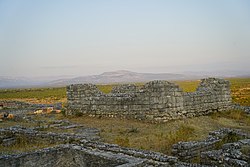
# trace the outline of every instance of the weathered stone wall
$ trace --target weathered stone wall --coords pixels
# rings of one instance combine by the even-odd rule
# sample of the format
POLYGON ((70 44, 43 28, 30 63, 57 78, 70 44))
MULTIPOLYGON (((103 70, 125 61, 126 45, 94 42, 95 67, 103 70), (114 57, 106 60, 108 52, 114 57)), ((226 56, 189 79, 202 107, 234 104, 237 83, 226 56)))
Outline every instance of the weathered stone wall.
POLYGON ((250 138, 250 134, 244 133, 242 131, 224 128, 216 131, 210 132, 208 137, 204 140, 200 141, 180 142, 172 146, 172 154, 180 159, 180 160, 189 162, 190 161, 197 158, 198 157, 200 157, 201 153, 202 152, 211 151, 209 150, 219 149, 222 145, 223 144, 237 140, 250 138))
POLYGON ((178 85, 165 81, 152 81, 147 83, 141 87, 131 84, 121 85, 116 87, 108 94, 104 94, 98 89, 96 85, 90 84, 79 84, 67 86, 67 98, 68 102, 67 109, 67 114, 70 115, 78 113, 86 114, 92 116, 105 116, 110 117, 133 118, 141 120, 145 120, 155 122, 163 122, 174 119, 204 115, 212 112, 225 110, 231 105, 230 87, 229 82, 222 79, 208 78, 207 79, 203 79, 198 87, 196 92, 188 93, 181 90, 178 85))

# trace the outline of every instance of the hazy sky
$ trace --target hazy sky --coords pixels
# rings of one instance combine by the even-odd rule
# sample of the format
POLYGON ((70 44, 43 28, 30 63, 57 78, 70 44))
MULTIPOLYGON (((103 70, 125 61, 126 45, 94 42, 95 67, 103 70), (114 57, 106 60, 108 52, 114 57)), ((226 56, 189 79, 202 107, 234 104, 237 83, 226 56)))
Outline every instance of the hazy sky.
POLYGON ((146 0, 64 0, 0 0, 0 75, 21 76, 80 75, 97 74, 102 72, 122 69, 140 72, 166 72, 233 70, 242 71, 250 71, 250 0, 146 0))

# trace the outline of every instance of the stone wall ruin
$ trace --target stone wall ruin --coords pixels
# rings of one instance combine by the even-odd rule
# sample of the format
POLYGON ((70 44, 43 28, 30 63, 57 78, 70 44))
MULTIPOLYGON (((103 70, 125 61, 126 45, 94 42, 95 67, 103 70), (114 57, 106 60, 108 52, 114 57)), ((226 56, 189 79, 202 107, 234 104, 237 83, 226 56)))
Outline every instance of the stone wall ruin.
POLYGON ((199 141, 179 142, 172 146, 172 155, 179 158, 182 162, 194 162, 200 161, 201 164, 206 165, 219 166, 222 164, 228 166, 247 166, 250 162, 250 135, 241 131, 242 130, 223 128, 218 130, 210 132, 208 137, 206 139, 199 141), (244 151, 244 148, 247 148, 247 151, 244 151))
POLYGON ((200 84, 195 92, 185 92, 176 84, 165 81, 151 81, 140 87, 133 84, 125 84, 114 87, 110 93, 106 94, 99 90, 96 85, 90 84, 76 84, 67 86, 67 108, 66 115, 73 115, 79 113, 85 114, 91 116, 102 116, 111 117, 130 118, 154 122, 165 122, 171 120, 204 115, 214 112, 227 110, 231 104, 230 85, 229 81, 215 78, 205 78, 207 79, 202 79, 200 84))
MULTIPOLYGON (((41 166, 64 167, 92 167, 116 166, 123 167, 147 167, 151 166, 194 167, 224 166, 249 167, 250 159, 250 135, 239 130, 227 129, 221 129, 209 133, 207 139, 201 141, 185 142, 180 142, 173 145, 173 155, 171 156, 156 152, 144 150, 122 147, 115 144, 111 144, 90 140, 80 136, 69 134, 65 134, 45 133, 28 128, 20 127, 8 127, 10 128, 0 129, 0 136, 4 138, 10 137, 15 138, 21 135, 22 137, 30 136, 30 141, 41 140, 45 140, 50 139, 51 142, 63 141, 63 144, 53 147, 46 148, 34 151, 0 155, 0 167, 11 167, 15 166, 26 167, 41 166), (237 136, 234 141, 228 140, 222 140, 227 136, 233 136, 237 136), (218 148, 215 147, 217 144, 218 148)), ((4 141, 0 139, 0 146, 4 144, 4 141)))

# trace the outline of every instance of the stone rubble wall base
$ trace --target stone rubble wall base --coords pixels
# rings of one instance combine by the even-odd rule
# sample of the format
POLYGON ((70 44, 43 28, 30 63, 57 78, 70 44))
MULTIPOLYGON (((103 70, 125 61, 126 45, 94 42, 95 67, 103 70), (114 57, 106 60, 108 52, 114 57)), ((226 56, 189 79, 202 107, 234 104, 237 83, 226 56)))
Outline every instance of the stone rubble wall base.
POLYGON ((218 166, 222 165, 232 166, 247 167, 250 162, 250 134, 245 133, 241 132, 243 131, 224 128, 219 130, 211 132, 208 137, 204 140, 200 141, 182 142, 177 143, 172 146, 172 154, 177 157, 182 161, 187 162, 192 162, 195 160, 199 160, 201 164, 206 165, 218 166), (248 153, 242 153, 241 150, 244 146, 248 148, 248 153))

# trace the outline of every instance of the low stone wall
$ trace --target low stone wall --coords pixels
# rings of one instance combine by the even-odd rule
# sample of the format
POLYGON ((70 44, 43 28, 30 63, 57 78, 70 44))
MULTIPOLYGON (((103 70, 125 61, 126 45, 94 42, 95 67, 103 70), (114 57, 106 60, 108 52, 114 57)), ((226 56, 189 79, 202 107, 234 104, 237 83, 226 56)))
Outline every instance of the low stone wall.
POLYGON ((25 102, 21 101, 13 100, 0 100, 0 105, 2 108, 2 110, 13 109, 13 110, 20 109, 35 109, 40 108, 53 107, 59 109, 63 108, 62 107, 62 103, 46 104, 38 104, 25 102))
POLYGON ((33 141, 37 142, 38 141, 46 141, 50 143, 78 143, 82 140, 84 139, 87 140, 93 140, 91 141, 99 140, 99 137, 95 136, 86 136, 86 134, 79 134, 71 133, 73 134, 65 133, 57 133, 42 131, 38 131, 31 128, 26 128, 20 127, 16 126, 18 127, 13 127, 2 129, 0 129, 0 144, 3 143, 1 144, 9 145, 8 142, 12 143, 12 145, 15 141, 15 138, 18 137, 24 137, 28 139, 32 144, 33 141))
POLYGON ((39 104, 29 103, 21 101, 11 100, 0 100, 0 114, 5 113, 14 114, 16 116, 21 116, 27 113, 27 112, 34 111, 38 109, 42 109, 50 107, 54 107, 52 108, 60 110, 61 108, 62 110, 62 103, 46 104, 39 104))
POLYGON ((210 78, 202 79, 202 80, 196 92, 188 93, 182 91, 178 85, 165 81, 153 81, 147 83, 141 87, 131 84, 121 85, 116 87, 108 94, 102 93, 94 84, 80 84, 67 86, 67 109, 66 114, 70 115, 79 113, 86 114, 90 116, 104 116, 109 117, 132 118, 140 120, 144 120, 154 122, 165 122, 169 120, 205 115, 212 112, 227 110, 231 106, 230 86, 229 82, 222 79, 210 78))
POLYGON ((244 167, 249 167, 250 161, 250 139, 243 139, 245 140, 240 140, 237 142, 231 143, 227 143, 223 145, 221 149, 204 152, 201 153, 201 163, 205 165, 220 166, 225 166, 244 167))
MULTIPOLYGON (((230 164, 233 166, 240 166, 238 165, 242 162, 239 161, 245 160, 246 161, 241 163, 247 164, 250 159, 250 155, 244 159, 245 158, 238 157, 238 159, 236 155, 240 153, 233 152, 233 148, 235 148, 230 146, 235 145, 249 145, 250 147, 250 134, 244 133, 238 130, 234 130, 225 128, 226 129, 221 129, 217 131, 210 132, 209 136, 204 140, 200 141, 184 142, 180 142, 176 144, 173 145, 172 150, 172 154, 177 157, 182 161, 189 162, 195 161, 199 161, 202 163, 200 164, 211 165, 226 164, 226 161, 225 163, 220 160, 224 159, 228 161, 229 161, 229 159, 230 155, 224 154, 228 156, 217 156, 223 154, 223 151, 220 149, 225 150, 229 148, 230 148, 230 153, 232 153, 232 157, 234 157, 235 164, 234 165, 230 164), (237 140, 233 142, 235 143, 230 143, 234 141, 232 140, 237 140), (241 143, 242 144, 237 144, 237 143, 241 143)), ((250 152, 250 148, 249 146, 249 150, 250 152)), ((243 155, 241 152, 240 154, 243 155)))
MULTIPOLYGON (((47 133, 36 131, 32 129, 19 127, 9 127, 11 128, 0 129, 0 136, 7 138, 11 136, 13 138, 21 135, 26 137, 29 136, 30 141, 37 140, 35 141, 43 140, 47 140, 51 142, 57 142, 62 141, 65 143, 74 143, 76 144, 59 145, 61 146, 49 148, 27 153, 0 156, 0 167, 17 166, 34 166, 35 162, 37 166, 62 166, 64 167, 72 165, 75 166, 117 166, 121 165, 126 166, 136 166, 140 167, 145 166, 151 166, 149 165, 158 166, 162 165, 169 166, 175 166, 178 164, 184 164, 186 163, 179 162, 177 158, 169 156, 163 154, 150 151, 145 151, 137 149, 132 149, 123 147, 113 144, 109 144, 91 140, 80 135, 66 134, 47 133)), ((0 144, 5 144, 1 140, 0 144)))
MULTIPOLYGON (((121 147, 115 144, 109 144, 90 140, 86 138, 70 134, 61 134, 47 133, 47 134, 30 129, 18 127, 13 127, 11 128, 1 129, 0 134, 2 136, 10 134, 30 136, 30 140, 41 140, 41 135, 43 136, 43 140, 50 139, 48 140, 57 141, 59 140, 67 142, 70 140, 72 144, 66 144, 27 153, 0 156, 0 167, 19 166, 58 166, 62 167, 75 166, 127 166, 125 167, 164 166, 202 167, 209 166, 235 166, 248 167, 250 159, 249 151, 244 153, 241 149, 245 146, 250 146, 250 135, 237 130, 226 129, 222 129, 210 133, 209 137, 204 141, 196 142, 202 144, 194 144, 194 142, 181 142, 173 146, 175 156, 169 156, 161 153, 143 150, 121 147), (216 143, 213 141, 219 141, 229 134, 234 134, 246 139, 242 139, 233 143, 223 143, 219 150, 210 150, 214 148, 209 147, 211 143, 216 143), (199 152, 200 164, 189 163, 191 162, 182 157, 186 156, 190 158, 190 154, 186 152, 199 152), (206 142, 210 144, 203 144, 206 142)), ((193 158, 197 157, 196 154, 193 158)))
POLYGON ((123 156, 116 156, 112 154, 95 151, 90 150, 83 147, 81 148, 71 145, 63 145, 58 147, 40 150, 35 152, 29 153, 25 153, 13 156, 10 155, 5 157, 0 157, 0 167, 7 167, 11 166, 28 167, 40 166, 59 167, 78 167, 76 166, 85 167, 111 167, 120 165, 125 164, 132 164, 134 159, 133 158, 127 159, 123 156))
MULTIPOLYGON (((79 167, 77 166, 84 167, 110 167, 114 166, 121 167, 142 167, 163 166, 174 167, 178 166, 187 167, 201 167, 201 165, 196 164, 192 164, 180 162, 176 160, 175 162, 166 162, 162 156, 155 153, 151 152, 151 155, 144 154, 141 152, 137 153, 143 155, 143 157, 139 157, 136 153, 137 150, 132 150, 131 154, 136 154, 133 156, 121 153, 117 153, 112 151, 106 151, 95 148, 90 148, 83 146, 71 144, 66 145, 60 145, 60 146, 43 149, 32 152, 27 153, 23 153, 15 155, 10 155, 0 156, 0 167, 10 167, 14 166, 25 167, 41 166, 60 167, 79 167), (158 160, 149 159, 153 156, 154 153, 156 157, 157 155, 158 160)), ((107 144, 106 147, 110 147, 107 144)))
POLYGON ((244 113, 250 114, 250 106, 242 106, 239 104, 233 104, 231 108, 236 110, 240 110, 246 112, 244 113))

